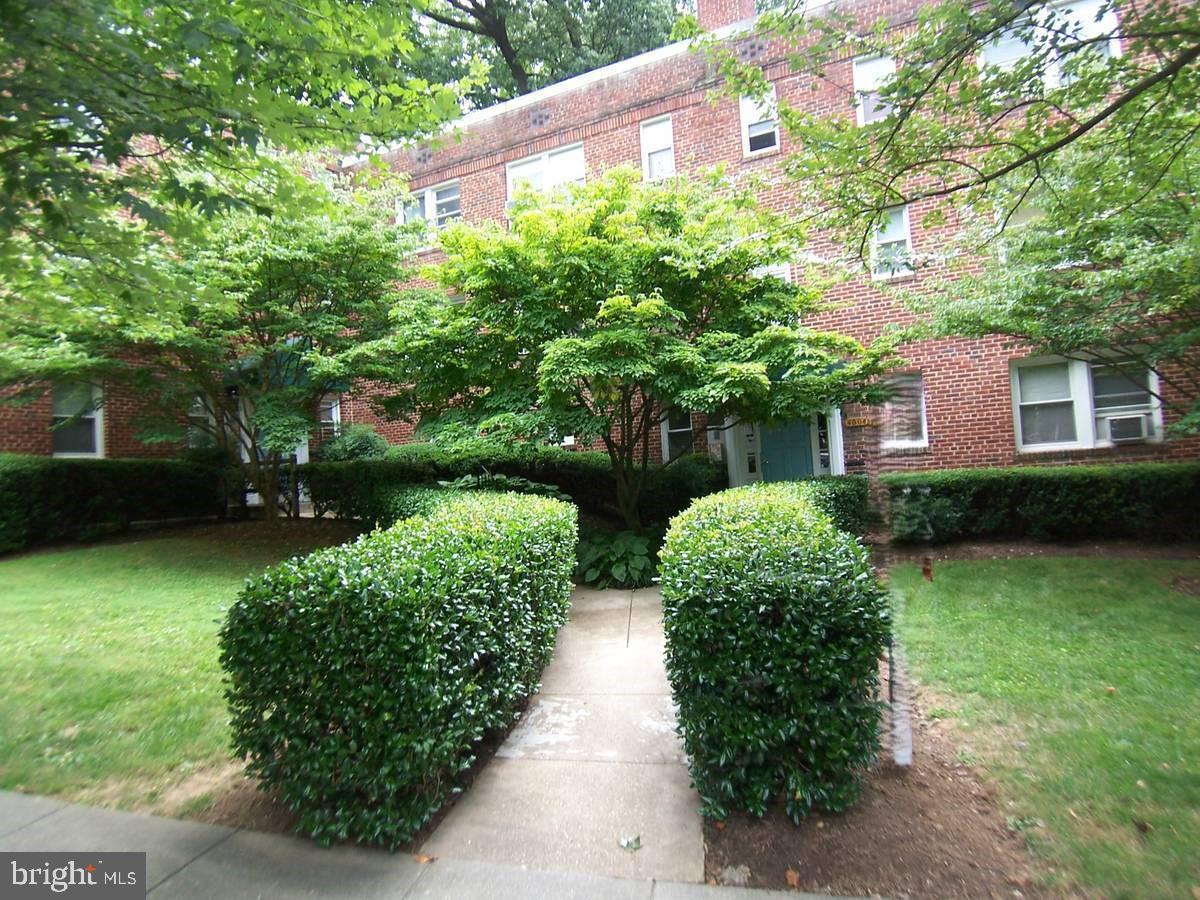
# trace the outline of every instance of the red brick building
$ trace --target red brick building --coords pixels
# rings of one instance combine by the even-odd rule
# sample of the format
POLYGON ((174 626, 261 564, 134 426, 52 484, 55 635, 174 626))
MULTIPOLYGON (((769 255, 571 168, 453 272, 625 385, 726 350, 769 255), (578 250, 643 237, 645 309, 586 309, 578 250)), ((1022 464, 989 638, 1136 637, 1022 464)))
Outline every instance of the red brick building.
MULTIPOLYGON (((1154 375, 1126 377, 1096 364, 1032 358, 1018 346, 996 339, 926 341, 903 348, 908 365, 896 374, 896 398, 884 407, 835 409, 772 429, 748 422, 710 431, 701 415, 664 422, 654 452, 686 446, 723 454, 734 484, 812 474, 959 467, 1200 458, 1200 438, 1168 439, 1169 414, 1155 398, 1154 375)), ((577 181, 613 165, 639 165, 648 179, 725 164, 732 177, 758 176, 768 184, 761 199, 782 212, 795 207, 793 189, 780 170, 790 144, 769 106, 711 94, 721 83, 714 64, 679 42, 463 117, 452 139, 392 154, 389 164, 410 176, 415 202, 399 214, 425 219, 433 229, 454 220, 503 220, 511 192, 521 180, 542 187, 577 181)), ((834 63, 820 82, 792 71, 776 45, 745 33, 753 12, 753 0, 698 0, 701 27, 738 41, 738 56, 761 66, 777 98, 799 108, 866 121, 887 113, 874 102, 872 91, 893 69, 890 59, 845 58, 834 63)), ((890 324, 909 322, 912 315, 880 287, 902 281, 915 286, 940 274, 938 264, 908 268, 905 259, 936 259, 955 226, 923 229, 921 208, 897 208, 876 241, 873 268, 831 290, 832 307, 812 324, 869 340, 890 324)), ((56 411, 50 398, 19 411, 0 406, 0 450, 37 453, 70 452, 70 446, 109 457, 160 452, 133 442, 128 422, 137 400, 116 395, 98 411, 93 436, 49 432, 56 411)), ((409 426, 379 421, 364 390, 341 398, 335 413, 340 422, 369 422, 395 443, 411 437, 409 426)), ((859 6, 867 20, 883 14, 900 28, 920 5, 909 0, 868 0, 859 6)), ((810 251, 835 256, 837 248, 817 234, 810 251)), ((423 253, 424 261, 436 261, 436 249, 423 253)), ((793 277, 794 266, 774 274, 793 277)), ((60 415, 72 399, 62 396, 60 415)))

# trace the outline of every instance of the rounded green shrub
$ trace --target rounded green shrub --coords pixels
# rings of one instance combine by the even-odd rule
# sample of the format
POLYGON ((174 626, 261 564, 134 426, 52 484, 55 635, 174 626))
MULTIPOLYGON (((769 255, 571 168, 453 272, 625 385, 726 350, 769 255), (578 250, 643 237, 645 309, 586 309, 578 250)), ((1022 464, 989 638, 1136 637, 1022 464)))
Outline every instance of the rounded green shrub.
POLYGON ((247 759, 248 771, 299 815, 298 829, 322 842, 348 838, 393 847, 410 838, 448 798, 456 775, 472 763, 475 744, 488 732, 509 726, 537 685, 568 609, 577 530, 575 508, 550 498, 464 493, 429 517, 414 517, 350 543, 291 560, 249 582, 229 612, 219 637, 236 754, 247 759))
POLYGON ((666 662, 692 776, 707 815, 723 819, 735 807, 760 815, 781 798, 789 816, 798 821, 814 807, 841 811, 859 797, 861 773, 878 752, 878 663, 890 636, 890 619, 884 592, 873 573, 866 549, 815 506, 802 482, 735 489, 701 499, 673 520, 661 555, 660 570, 667 644, 666 662))
POLYGON ((386 439, 368 424, 351 424, 343 427, 337 435, 320 445, 318 453, 321 461, 334 462, 379 459, 384 458, 388 451, 389 445, 386 439))

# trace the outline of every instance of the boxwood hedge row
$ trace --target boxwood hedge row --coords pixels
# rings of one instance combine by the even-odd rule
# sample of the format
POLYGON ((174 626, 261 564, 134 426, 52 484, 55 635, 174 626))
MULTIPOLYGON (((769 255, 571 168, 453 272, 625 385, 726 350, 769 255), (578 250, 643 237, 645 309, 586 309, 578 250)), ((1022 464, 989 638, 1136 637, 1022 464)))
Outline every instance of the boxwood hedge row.
POLYGON ((860 774, 878 751, 879 704, 876 698, 879 659, 889 639, 890 619, 884 593, 871 568, 866 550, 813 504, 810 484, 782 483, 731 490, 701 499, 673 520, 661 555, 660 569, 667 645, 666 662, 692 776, 708 815, 723 818, 736 807, 760 816, 780 797, 789 816, 797 821, 814 807, 840 811, 858 798, 860 774))
MULTIPOLYGON (((604 513, 614 505, 616 493, 608 457, 603 453, 533 445, 493 446, 447 450, 428 444, 416 443, 390 448, 387 459, 308 464, 300 467, 300 476, 318 513, 373 522, 386 521, 388 497, 398 485, 426 484, 486 473, 513 476, 556 486, 588 512, 604 513)), ((727 483, 725 466, 698 454, 678 460, 667 467, 651 467, 642 496, 642 513, 645 521, 663 521, 686 507, 695 498, 722 489, 727 483)))
POLYGON ((128 527, 132 522, 217 515, 224 509, 226 472, 218 466, 179 460, 71 459, 0 454, 0 553, 60 540, 88 539, 128 527))
POLYGON ((1200 540, 1200 464, 1147 464, 969 469, 889 474, 880 479, 887 492, 888 518, 893 539, 902 542, 941 542, 969 539, 1077 540, 1123 538, 1157 541, 1200 540))
POLYGON ((460 492, 458 497, 437 507, 436 516, 410 518, 351 543, 288 561, 249 582, 230 610, 220 633, 221 663, 225 670, 235 752, 248 760, 248 770, 300 815, 298 828, 321 842, 348 838, 394 847, 411 837, 445 801, 459 772, 472 764, 474 744, 489 731, 509 726, 536 685, 568 610, 577 526, 574 506, 546 498, 460 492))

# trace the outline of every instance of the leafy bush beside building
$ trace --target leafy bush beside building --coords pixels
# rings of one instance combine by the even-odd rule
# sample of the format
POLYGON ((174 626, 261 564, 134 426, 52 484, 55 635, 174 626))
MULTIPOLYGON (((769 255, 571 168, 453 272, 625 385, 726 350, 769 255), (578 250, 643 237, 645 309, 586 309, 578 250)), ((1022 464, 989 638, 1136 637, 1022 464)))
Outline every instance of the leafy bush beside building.
POLYGON ((889 639, 890 619, 884 593, 874 576, 866 549, 819 508, 810 483, 779 483, 732 490, 703 498, 673 520, 661 556, 667 666, 692 775, 707 814, 720 818, 739 807, 761 816, 777 798, 783 797, 788 815, 797 821, 815 807, 840 811, 858 799, 860 773, 878 751, 879 709, 876 697, 879 659, 889 639))
POLYGON ((411 837, 449 797, 456 775, 472 764, 474 744, 490 731, 509 727, 536 686, 568 609, 577 533, 575 508, 554 499, 490 493, 461 493, 448 503, 427 490, 413 500, 437 497, 436 516, 416 516, 353 542, 284 563, 249 583, 229 612, 220 637, 236 753, 248 759, 248 771, 300 815, 298 828, 323 843, 346 838, 394 847, 411 837))

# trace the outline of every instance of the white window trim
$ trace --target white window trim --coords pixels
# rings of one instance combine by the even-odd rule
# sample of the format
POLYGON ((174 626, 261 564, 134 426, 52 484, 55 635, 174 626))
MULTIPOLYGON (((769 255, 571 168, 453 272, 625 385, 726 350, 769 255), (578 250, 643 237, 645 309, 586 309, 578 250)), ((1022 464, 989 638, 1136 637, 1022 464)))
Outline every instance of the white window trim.
POLYGON ((865 120, 865 112, 863 95, 865 91, 859 88, 859 68, 869 63, 881 60, 886 60, 891 64, 892 76, 896 75, 895 59, 882 55, 870 55, 853 59, 852 67, 852 78, 855 97, 856 115, 857 123, 860 127, 869 124, 865 120))
POLYGON ((909 271, 881 272, 877 270, 877 257, 879 241, 878 231, 873 237, 870 264, 872 281, 892 281, 912 277, 915 273, 915 267, 913 266, 914 252, 908 203, 897 207, 890 207, 888 211, 899 208, 901 212, 909 262, 909 271))
POLYGON ((676 173, 673 123, 671 114, 650 118, 640 123, 639 132, 643 177, 644 181, 651 181, 650 166, 649 158, 651 153, 669 149, 672 157, 672 176, 676 173), (649 147, 646 142, 646 128, 663 123, 667 123, 670 142, 666 147, 649 147))
MULTIPOLYGON (((450 222, 462 221, 461 205, 462 199, 461 181, 456 178, 409 193, 413 202, 419 198, 422 205, 424 220, 425 236, 431 238, 433 234, 449 226, 437 224, 436 201, 437 192, 451 186, 457 185, 459 189, 460 215, 450 222)), ((397 218, 400 224, 405 225, 410 224, 405 221, 406 204, 401 197, 395 200, 397 218)), ((419 249, 427 249, 433 245, 432 239, 422 244, 419 249)))
POLYGON ((750 274, 758 278, 767 277, 775 277, 792 284, 792 262, 786 261, 757 267, 752 270, 750 274))
POLYGON ((755 158, 779 152, 781 148, 781 138, 777 108, 777 97, 775 85, 770 83, 768 97, 763 106, 751 97, 739 97, 739 115, 743 154, 744 158, 755 158), (768 121, 772 122, 775 135, 775 142, 772 146, 751 151, 749 130, 752 125, 768 121), (770 118, 752 118, 752 116, 760 116, 765 111, 774 113, 770 118))
MULTIPOLYGON (((92 402, 94 406, 92 419, 93 423, 96 450, 90 453, 82 452, 52 452, 52 456, 56 458, 81 458, 94 459, 105 458, 105 435, 103 401, 103 391, 98 387, 92 384, 91 388, 92 402)), ((52 421, 54 416, 52 411, 52 421)))
MULTIPOLYGON (((341 420, 341 396, 339 395, 334 397, 332 401, 329 405, 329 409, 331 417, 329 421, 336 435, 340 430, 341 420)), ((318 417, 317 426, 321 427, 326 423, 318 417)), ((320 404, 318 404, 318 411, 319 413, 320 404)))
MULTIPOLYGON (((1022 453, 1038 453, 1065 450, 1110 449, 1121 445, 1097 437, 1095 426, 1096 414, 1092 387, 1091 368, 1093 364, 1107 362, 1102 356, 1091 360, 1077 360, 1054 356, 1040 356, 1010 361, 1010 388, 1015 440, 1018 451, 1022 453), (1077 440, 1071 441, 1025 445, 1021 431, 1019 387, 1017 373, 1023 367, 1067 363, 1077 440)), ((1148 370, 1148 386, 1151 394, 1150 413, 1154 432, 1145 439, 1145 443, 1161 443, 1164 438, 1164 427, 1159 380, 1155 372, 1148 370)))
POLYGON ((916 377, 920 379, 921 388, 920 397, 920 418, 922 430, 922 436, 919 440, 896 439, 881 439, 881 449, 888 450, 911 449, 923 449, 929 446, 928 433, 927 404, 924 378, 922 373, 900 373, 898 377, 916 377))
MULTIPOLYGON (((1117 58, 1123 55, 1120 32, 1120 23, 1117 19, 1115 10, 1111 7, 1098 25, 1099 31, 1112 30, 1112 36, 1109 41, 1109 53, 1112 58, 1117 58)), ((1045 71, 1045 86, 1052 89, 1063 85, 1061 59, 1048 59, 1045 71)), ((1053 4, 1050 8, 1054 13, 1084 4, 1079 0, 1070 0, 1066 2, 1053 4)), ((984 49, 981 45, 977 58, 977 64, 981 71, 989 68, 984 49)), ((1031 38, 1037 41, 1036 32, 1041 23, 1036 20, 1031 23, 1027 21, 1023 25, 1018 23, 1019 27, 1027 28, 1032 27, 1035 33, 1031 38)), ((1017 64, 1015 60, 1011 65, 996 67, 1001 71, 1009 71, 1017 64)), ((1019 59, 1024 59, 1029 55, 1024 53, 1019 59)))
MULTIPOLYGON (((543 166, 548 166, 550 158, 577 150, 584 151, 584 145, 582 141, 572 143, 556 147, 552 149, 508 162, 505 167, 506 193, 506 205, 514 200, 514 185, 512 173, 513 168, 523 166, 539 160, 543 166)), ((543 186, 539 190, 552 190, 560 185, 543 186)), ((586 152, 583 156, 584 170, 586 174, 586 152)))
MULTIPOLYGON (((671 461, 669 436, 672 431, 682 433, 683 429, 671 429, 670 424, 669 415, 660 422, 661 437, 660 441, 663 460, 664 464, 671 461)), ((691 411, 688 411, 689 421, 689 426, 688 430, 691 437, 691 446, 694 452, 696 434, 691 411)))

